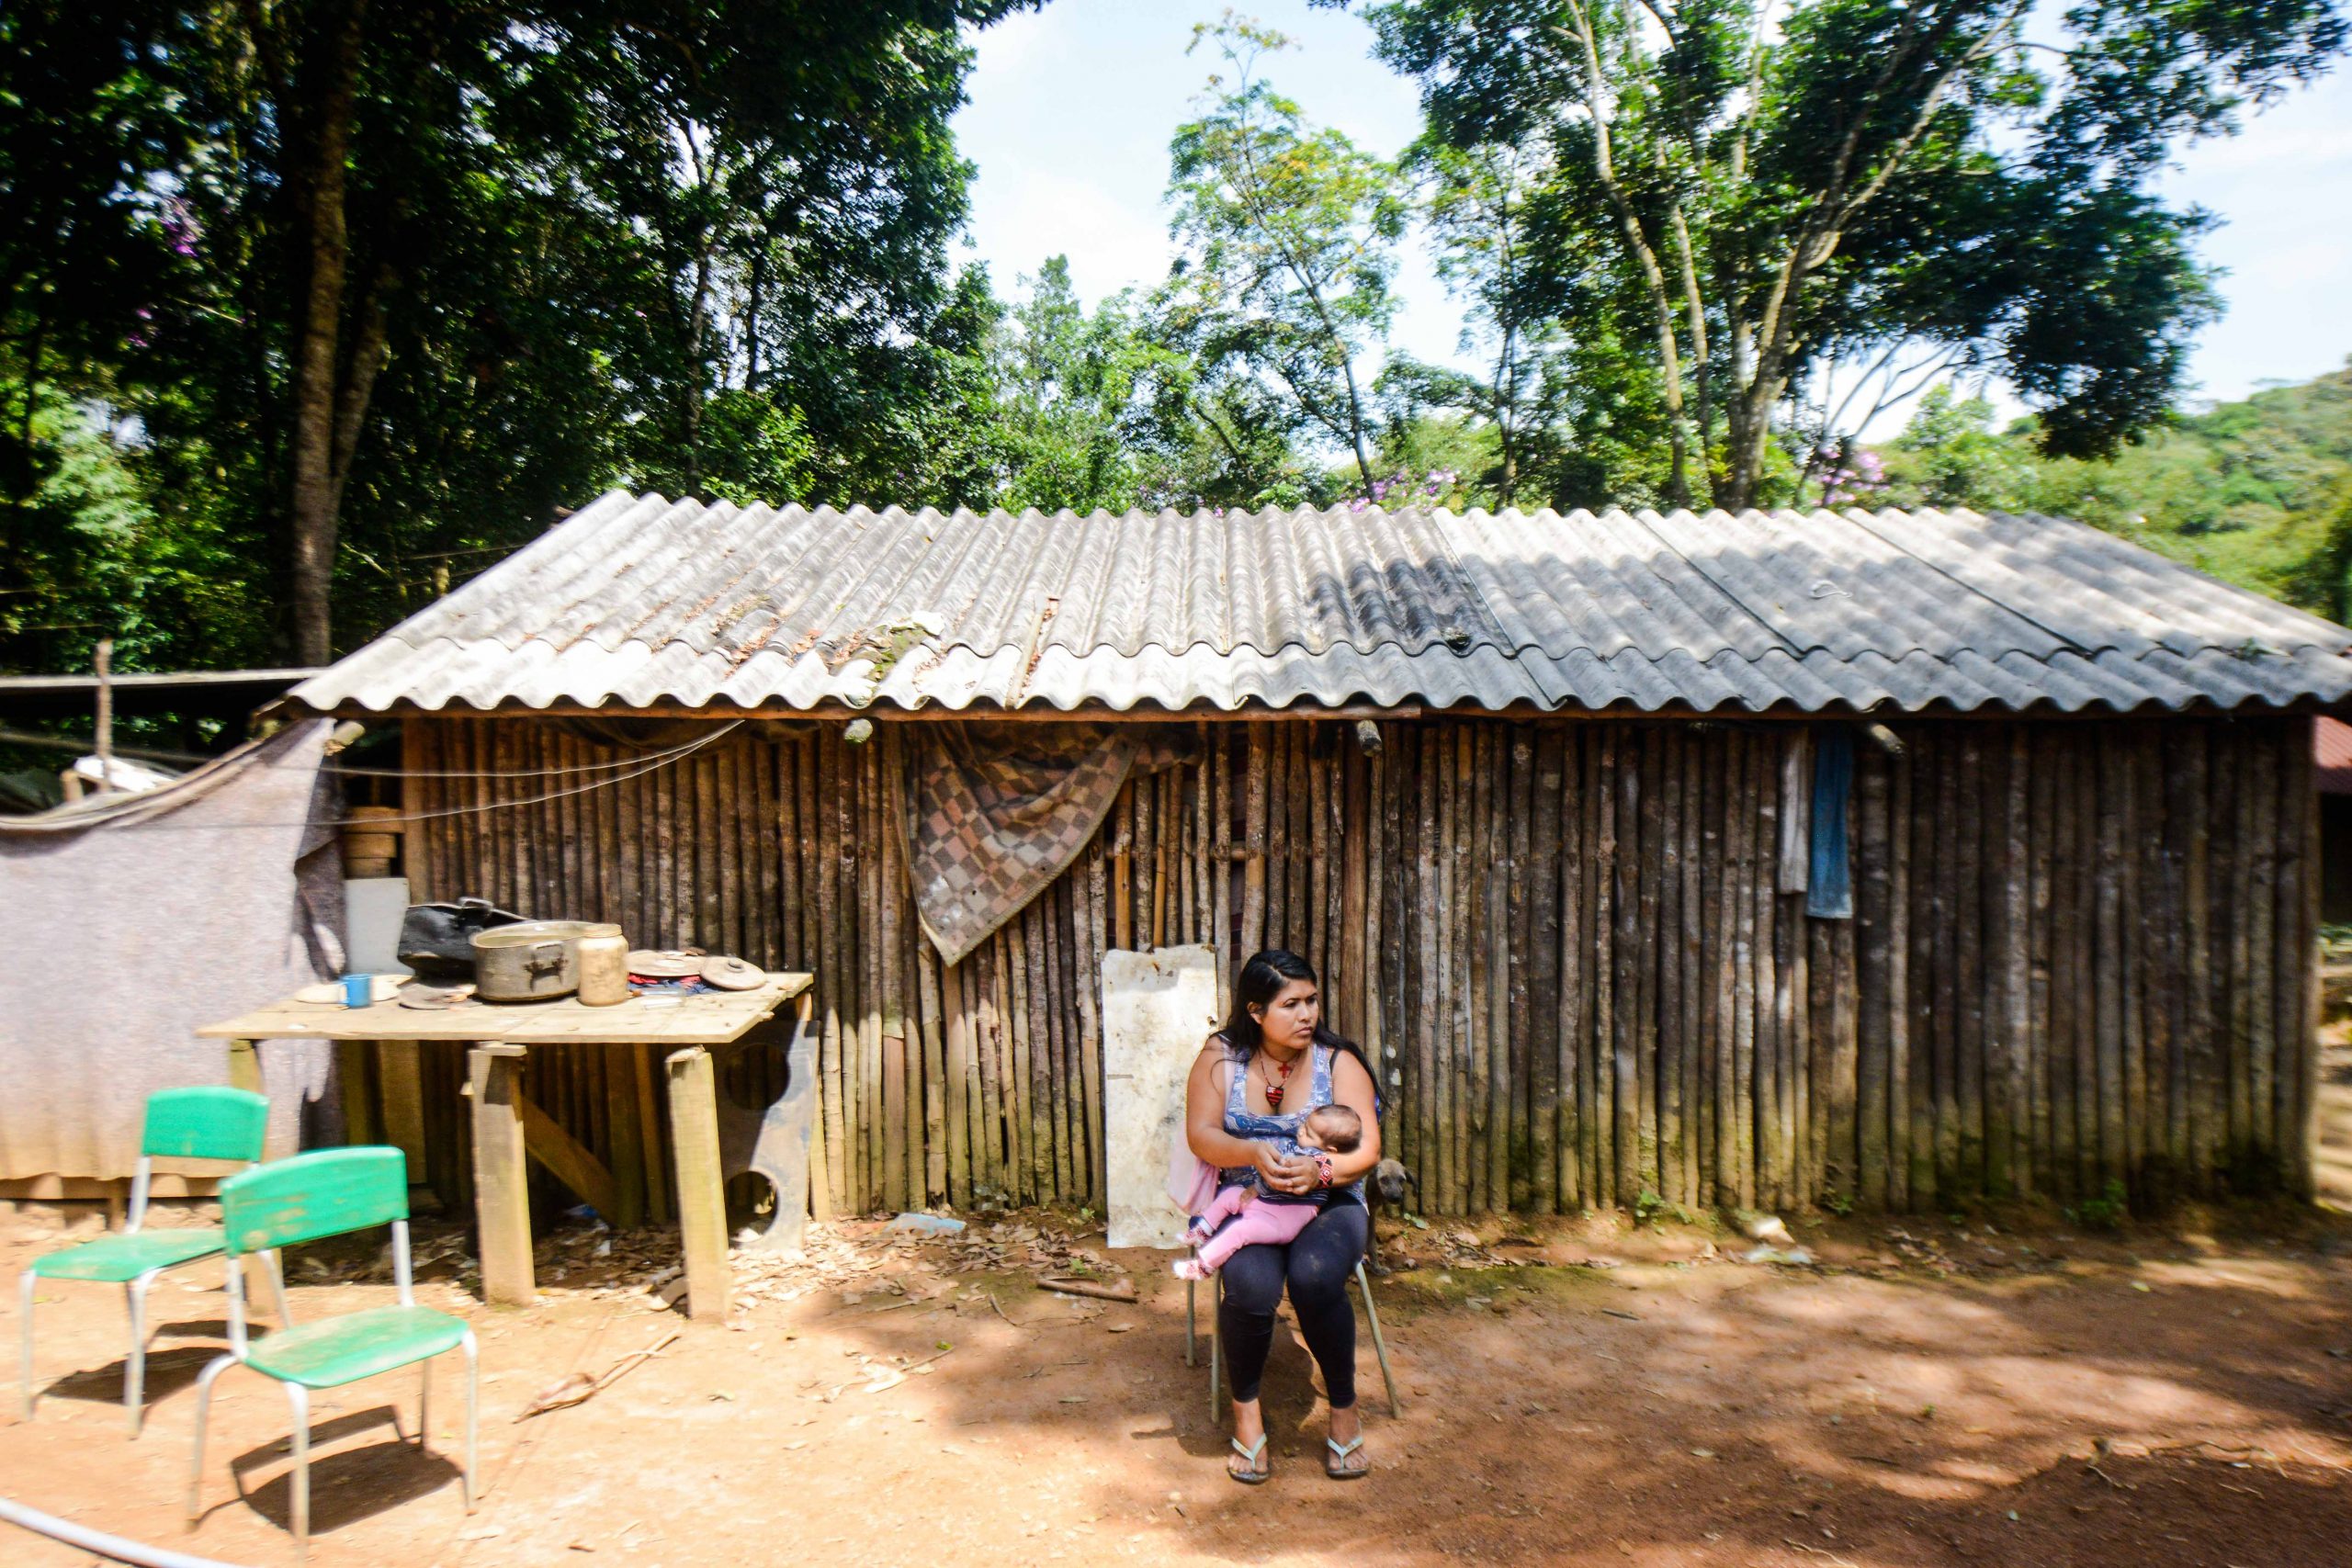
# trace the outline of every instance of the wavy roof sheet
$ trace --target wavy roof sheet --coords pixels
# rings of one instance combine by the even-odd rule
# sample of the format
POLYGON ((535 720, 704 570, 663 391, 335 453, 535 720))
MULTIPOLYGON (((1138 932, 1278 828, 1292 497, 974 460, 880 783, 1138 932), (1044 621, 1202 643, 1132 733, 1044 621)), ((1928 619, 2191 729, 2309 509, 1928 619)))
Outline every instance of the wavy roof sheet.
POLYGON ((314 711, 582 706, 1214 709, 1358 705, 1541 710, 2218 709, 2341 702, 2352 694, 2352 634, 2067 520, 1963 512, 1453 513, 1424 509, 1060 515, 746 507, 613 492, 500 564, 293 691, 314 711))

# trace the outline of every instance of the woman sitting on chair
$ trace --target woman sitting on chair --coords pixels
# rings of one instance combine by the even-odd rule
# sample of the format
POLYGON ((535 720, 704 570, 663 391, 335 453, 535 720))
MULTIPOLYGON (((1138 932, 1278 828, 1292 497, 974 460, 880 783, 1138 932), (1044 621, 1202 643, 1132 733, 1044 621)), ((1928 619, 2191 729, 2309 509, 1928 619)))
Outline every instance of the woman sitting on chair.
POLYGON ((1234 988, 1232 1015, 1224 1029, 1209 1038, 1191 1071, 1187 1089, 1186 1141, 1195 1156, 1219 1169, 1219 1188, 1255 1180, 1274 1196, 1325 1200, 1318 1213, 1288 1244, 1243 1246, 1225 1261, 1218 1325, 1232 1382, 1234 1434, 1227 1472, 1244 1484, 1262 1483, 1271 1472, 1259 1393, 1277 1306, 1286 1283, 1301 1331, 1321 1371, 1331 1408, 1325 1467, 1332 1479, 1356 1479, 1367 1472, 1354 1390, 1355 1325, 1346 1285, 1367 1247, 1368 1215, 1360 1181, 1381 1159, 1374 1085, 1357 1046, 1322 1027, 1316 971, 1294 953, 1270 949, 1244 964, 1234 988), (1317 1106, 1346 1105, 1362 1120, 1362 1139, 1346 1154, 1295 1152, 1300 1125, 1317 1106))

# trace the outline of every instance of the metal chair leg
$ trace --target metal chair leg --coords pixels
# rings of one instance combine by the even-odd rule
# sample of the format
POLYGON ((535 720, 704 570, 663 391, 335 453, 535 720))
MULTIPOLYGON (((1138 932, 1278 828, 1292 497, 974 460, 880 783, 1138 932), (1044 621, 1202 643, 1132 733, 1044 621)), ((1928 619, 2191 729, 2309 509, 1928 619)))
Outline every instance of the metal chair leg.
POLYGON ((463 1496, 466 1512, 473 1513, 477 1494, 478 1427, 478 1393, 479 1382, 477 1341, 469 1329, 460 1341, 467 1365, 467 1400, 463 1479, 463 1496))
POLYGON ((1363 1301, 1374 1347, 1386 1391, 1390 1413, 1393 1418, 1402 1412, 1380 1322, 1363 1262, 1360 1259, 1355 1268, 1355 1278, 1363 1301))
POLYGON ((281 1249, 270 1249, 265 1253, 280 1331, 293 1325, 287 1296, 283 1267, 283 1254, 281 1249))
POLYGON ((187 1514, 187 1524, 193 1529, 200 1514, 200 1489, 209 1405, 213 1385, 219 1374, 236 1361, 234 1354, 223 1354, 207 1364, 197 1381, 193 1454, 187 1514))
POLYGON ((1209 1338, 1210 1350, 1209 1416, 1213 1425, 1218 1421, 1222 1414, 1221 1386, 1222 1368, 1221 1318, 1222 1278, 1221 1271, 1213 1291, 1209 1338))
POLYGON ((292 1469, 290 1480, 291 1522, 299 1554, 306 1556, 310 1525, 310 1483, 309 1464, 310 1427, 308 1390, 301 1384, 289 1382, 283 1384, 293 1410, 294 1427, 291 1439, 292 1469))
POLYGON ((420 1363, 420 1382, 418 1424, 416 1445, 420 1453, 429 1453, 430 1401, 433 1358, 428 1358, 420 1363))
POLYGON ((33 1316, 38 1277, 32 1269, 27 1269, 20 1275, 20 1376, 22 1417, 28 1422, 33 1418, 36 1404, 33 1326, 33 1316))
POLYGON ((143 1416, 143 1378, 146 1343, 145 1300, 147 1291, 161 1270, 153 1269, 125 1285, 130 1328, 130 1345, 125 1366, 124 1398, 130 1437, 135 1439, 141 1433, 143 1416))
POLYGON ((1197 1365, 1195 1348, 1196 1328, 1195 1301, 1197 1281, 1187 1279, 1186 1316, 1185 1364, 1188 1368, 1197 1365))

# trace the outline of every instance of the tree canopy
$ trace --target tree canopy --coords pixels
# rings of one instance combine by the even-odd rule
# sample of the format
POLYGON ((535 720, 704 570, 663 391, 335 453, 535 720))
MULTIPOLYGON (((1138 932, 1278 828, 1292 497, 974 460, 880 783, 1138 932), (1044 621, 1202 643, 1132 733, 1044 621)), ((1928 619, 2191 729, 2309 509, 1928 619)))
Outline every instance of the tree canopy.
MULTIPOLYGON (((2175 422, 2187 345, 2217 302, 2196 244, 2211 219, 2164 202, 2155 177, 2177 146, 2229 130, 2342 51, 2346 22, 2331 0, 2078 0, 2063 13, 1971 0, 1378 0, 1363 8, 1380 57, 1418 85, 1426 123, 1411 146, 1374 150, 1312 119, 1276 83, 1289 39, 1233 13, 1194 35, 1208 83, 1169 145, 1173 269, 1087 305, 1060 257, 1009 281, 953 261, 973 172, 953 141, 977 35, 1025 0, 760 0, 760 4, 285 0, 194 8, 153 0, 21 0, 0 21, 0 666, 72 670, 109 635, 126 669, 314 661, 357 644, 612 484, 741 500, 1058 508, 1822 503, 1878 497, 2075 512, 2272 592, 2342 615, 2352 514, 2320 439, 2235 456, 2209 414, 2175 422), (1391 350, 1397 250, 1418 228, 1462 317, 1459 364, 1429 365, 1391 350), (2035 411, 2012 431, 1950 384, 1997 376, 2035 411), (1884 411, 1936 386, 1900 441, 1860 443, 1884 411)), ((2295 403, 2320 423, 2345 415, 2324 388, 2295 403)))

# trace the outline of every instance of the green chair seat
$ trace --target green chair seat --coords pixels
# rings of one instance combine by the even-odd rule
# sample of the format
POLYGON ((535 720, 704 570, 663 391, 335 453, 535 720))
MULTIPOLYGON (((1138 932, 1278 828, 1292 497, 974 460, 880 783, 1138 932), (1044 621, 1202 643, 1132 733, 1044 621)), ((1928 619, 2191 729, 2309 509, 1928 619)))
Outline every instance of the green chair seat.
POLYGON ((368 1310, 281 1330, 254 1343, 246 1359, 251 1368, 280 1381, 314 1388, 334 1387, 401 1368, 460 1346, 469 1329, 464 1320, 430 1308, 411 1305, 368 1310))
POLYGON ((33 1262, 31 1273, 48 1279, 118 1283, 129 1282, 153 1269, 172 1267, 223 1252, 224 1233, 217 1228, 191 1227, 110 1234, 97 1239, 43 1256, 33 1262))

